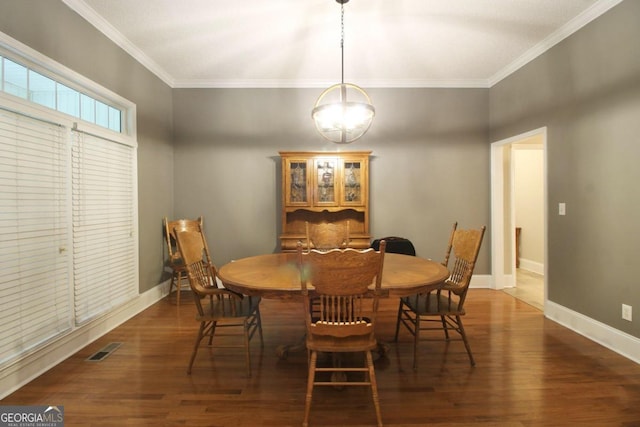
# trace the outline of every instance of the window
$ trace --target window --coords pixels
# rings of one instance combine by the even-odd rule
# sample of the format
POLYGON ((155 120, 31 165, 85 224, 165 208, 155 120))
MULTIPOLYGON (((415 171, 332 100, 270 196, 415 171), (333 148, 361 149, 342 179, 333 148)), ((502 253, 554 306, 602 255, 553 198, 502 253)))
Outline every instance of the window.
POLYGON ((137 294, 136 247, 133 240, 135 226, 132 200, 135 195, 133 170, 134 151, 132 147, 83 133, 73 131, 72 170, 74 266, 73 272, 74 282, 75 320, 79 325, 127 301, 137 294))
POLYGON ((135 119, 135 105, 23 46, 6 50, 8 38, 0 32, 0 249, 3 255, 0 259, 0 349, 0 369, 96 319, 138 295, 137 228, 137 152, 134 127, 125 118, 135 119))
POLYGON ((4 71, 3 88, 5 92, 18 97, 23 98, 27 98, 27 68, 8 59, 4 58, 2 62, 4 71))
POLYGON ((65 171, 68 167, 63 129, 59 126, 6 111, 0 109, 0 250, 3 255, 0 260, 0 307, 0 365, 21 353, 26 352, 38 345, 71 329, 71 303, 69 299, 68 244, 67 196, 65 171))
POLYGON ((90 96, 29 68, 11 59, 0 56, 0 79, 2 90, 7 93, 33 102, 116 132, 122 132, 122 110, 102 102, 90 96))
POLYGON ((51 109, 56 109, 56 85, 55 81, 36 72, 29 69, 28 77, 29 75, 29 101, 39 104, 51 109))

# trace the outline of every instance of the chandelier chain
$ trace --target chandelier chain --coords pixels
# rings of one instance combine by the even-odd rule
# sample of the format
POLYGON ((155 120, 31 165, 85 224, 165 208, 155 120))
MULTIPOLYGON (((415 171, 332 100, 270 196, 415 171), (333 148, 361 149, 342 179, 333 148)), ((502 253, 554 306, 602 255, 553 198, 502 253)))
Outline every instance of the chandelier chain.
POLYGON ((344 84, 344 3, 341 3, 341 44, 340 42, 341 50, 341 83, 344 84))

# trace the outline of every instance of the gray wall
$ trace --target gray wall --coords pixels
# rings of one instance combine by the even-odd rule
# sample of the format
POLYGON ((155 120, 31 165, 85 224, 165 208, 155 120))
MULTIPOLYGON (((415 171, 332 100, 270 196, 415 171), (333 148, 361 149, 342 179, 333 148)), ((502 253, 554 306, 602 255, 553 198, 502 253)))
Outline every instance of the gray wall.
POLYGON ((640 322, 621 321, 621 303, 640 308, 640 291, 636 266, 640 252, 640 223, 637 219, 640 208, 640 169, 637 165, 640 155, 640 43, 640 1, 626 0, 514 74, 490 89, 491 140, 496 141, 548 125, 548 296, 551 301, 640 338, 640 322), (567 216, 558 216, 558 202, 566 202, 567 216))
POLYGON ((163 276, 164 244, 162 233, 162 215, 173 216, 173 202, 172 92, 170 88, 60 1, 40 0, 0 0, 0 31, 129 100, 137 104, 139 221, 140 287, 142 292, 158 284, 163 276))
MULTIPOLYGON (((318 151, 372 150, 370 171, 371 233, 373 237, 402 236, 412 239, 420 256, 441 260, 452 222, 457 219, 462 227, 478 227, 490 224, 490 177, 488 137, 488 89, 373 89, 369 91, 377 111, 372 127, 363 138, 347 146, 341 146, 326 141, 317 132, 310 117, 311 107, 323 89, 175 89, 174 94, 175 145, 175 214, 182 217, 205 216, 205 229, 216 264, 223 264, 235 258, 277 251, 279 246, 281 194, 281 168, 278 152, 282 150, 318 151)), ((476 271, 480 274, 490 274, 490 240, 487 233, 476 271)))
MULTIPOLYGON (((621 302, 640 308, 640 294, 633 264, 639 251, 640 225, 635 219, 640 203, 640 194, 635 187, 640 178, 636 164, 640 154, 640 44, 640 1, 627 0, 491 89, 375 89, 370 92, 378 112, 371 130, 362 140, 341 149, 374 150, 371 165, 371 229, 373 236, 402 235, 413 239, 420 256, 439 258, 452 220, 467 226, 489 225, 489 143, 547 125, 548 129, 549 299, 639 338, 639 324, 620 320, 621 302), (567 202, 567 216, 557 217, 557 202, 567 202)), ((320 90, 282 89, 172 90, 62 3, 48 0, 0 0, 0 30, 137 104, 140 236, 140 288, 143 292, 161 281, 164 251, 161 230, 161 217, 203 215, 216 262, 277 250, 279 227, 280 169, 277 150, 333 150, 339 147, 324 141, 316 134, 308 114, 320 90)), ((490 274, 489 239, 487 234, 477 270, 478 274, 490 274)))

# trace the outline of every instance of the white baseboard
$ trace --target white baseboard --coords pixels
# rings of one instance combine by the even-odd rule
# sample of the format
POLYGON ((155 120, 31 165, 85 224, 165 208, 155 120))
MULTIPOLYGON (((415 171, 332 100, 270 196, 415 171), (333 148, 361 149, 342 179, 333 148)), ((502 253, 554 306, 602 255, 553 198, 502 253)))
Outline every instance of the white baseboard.
POLYGON ((478 275, 474 274, 471 279, 470 283, 469 288, 494 288, 494 283, 493 276, 489 275, 478 275))
MULTIPOLYGON (((548 300, 545 301, 544 316, 569 329, 635 362, 640 364, 640 339, 630 335, 548 300)), ((488 288, 493 289, 493 276, 489 275, 474 275, 469 288, 488 288)))
POLYGON ((519 268, 535 273, 542 275, 544 275, 544 264, 542 263, 526 259, 521 258, 520 260, 520 264, 519 268))
POLYGON ((161 283, 143 294, 138 295, 137 297, 113 311, 105 315, 71 331, 70 333, 3 368, 0 372, 0 400, 58 364, 99 338, 158 301, 166 295, 168 288, 167 283, 161 283))
POLYGON ((621 331, 557 304, 551 301, 546 301, 545 306, 545 316, 550 319, 587 338, 631 360, 640 364, 640 339, 625 333, 621 331))

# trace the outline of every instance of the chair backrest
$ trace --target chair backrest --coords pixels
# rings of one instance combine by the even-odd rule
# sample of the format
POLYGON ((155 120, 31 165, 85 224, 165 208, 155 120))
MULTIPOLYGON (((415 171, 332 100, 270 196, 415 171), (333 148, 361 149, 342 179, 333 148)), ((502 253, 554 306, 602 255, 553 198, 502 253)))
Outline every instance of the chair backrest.
POLYGON ((313 224, 305 221, 306 241, 306 249, 309 250, 314 249, 324 251, 339 248, 337 249, 349 247, 350 239, 349 220, 344 223, 323 223, 313 224))
POLYGON ((202 295, 208 290, 212 288, 218 288, 216 278, 216 270, 211 258, 205 236, 199 225, 195 230, 189 229, 181 231, 174 229, 178 247, 186 268, 192 291, 197 294, 202 295))
POLYGON ((174 230, 182 231, 189 230, 197 230, 201 229, 203 225, 203 220, 201 216, 194 220, 188 219, 181 219, 169 221, 167 217, 163 217, 163 221, 165 230, 164 231, 170 262, 181 262, 181 258, 179 250, 178 250, 176 238, 174 230))
POLYGON ((447 245, 444 259, 442 263, 445 267, 448 267, 449 259, 450 259, 450 255, 453 243, 454 236, 457 228, 457 222, 454 222, 450 233, 449 240, 447 245))
POLYGON ((464 301, 473 273, 486 227, 483 226, 479 229, 455 229, 452 238, 451 250, 453 255, 452 264, 450 268, 450 276, 447 280, 445 289, 449 290, 460 297, 459 306, 461 307, 464 301))
POLYGON ((385 243, 382 241, 379 252, 372 249, 358 250, 350 248, 344 249, 333 249, 325 252, 314 250, 304 251, 301 244, 298 245, 298 267, 300 272, 302 293, 305 307, 309 308, 312 297, 319 306, 318 310, 308 311, 306 317, 307 333, 314 335, 326 335, 340 337, 373 334, 380 293, 385 250, 385 243))

